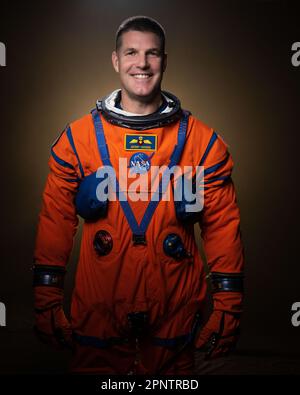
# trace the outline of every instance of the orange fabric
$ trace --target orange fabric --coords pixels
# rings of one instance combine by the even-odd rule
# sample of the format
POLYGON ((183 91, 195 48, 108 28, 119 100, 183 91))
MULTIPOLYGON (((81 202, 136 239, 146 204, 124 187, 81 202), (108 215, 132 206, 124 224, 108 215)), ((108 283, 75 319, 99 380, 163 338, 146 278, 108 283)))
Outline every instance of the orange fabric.
POLYGON ((206 358, 213 358, 226 355, 233 350, 235 346, 238 339, 238 333, 240 325, 240 318, 237 316, 232 314, 224 313, 223 312, 218 310, 214 310, 205 326, 201 331, 195 343, 195 347, 199 349, 206 349, 206 358), (213 335, 217 335, 215 343, 213 346, 210 342, 213 335), (224 328, 220 330, 222 317, 223 313, 224 315, 224 328))
POLYGON ((80 373, 115 374, 119 375, 132 374, 151 374, 149 375, 161 374, 166 375, 191 374, 194 366, 193 350, 190 346, 180 354, 173 364, 163 369, 163 365, 169 358, 173 357, 175 351, 165 347, 154 346, 151 342, 143 341, 140 346, 141 351, 137 353, 135 344, 131 343, 116 346, 106 349, 96 349, 88 346, 84 347, 76 345, 73 356, 73 360, 70 368, 73 373, 80 373))
POLYGON ((34 305, 35 309, 41 310, 44 309, 48 309, 55 305, 62 304, 63 302, 63 290, 59 288, 55 287, 43 286, 35 286, 34 289, 34 305))
POLYGON ((63 301, 63 291, 60 289, 55 287, 37 286, 34 289, 35 319, 35 332, 41 341, 51 344, 59 348, 66 346, 72 347, 72 330, 70 324, 65 316, 62 305, 63 301))
MULTIPOLYGON (((118 201, 110 201, 107 216, 94 222, 88 220, 84 225, 71 309, 71 323, 73 330, 82 335, 98 337, 102 339, 119 336, 128 328, 127 314, 134 311, 149 311, 149 329, 157 336, 163 338, 171 338, 189 333, 195 312, 202 308, 205 299, 206 287, 204 267, 195 242, 193 226, 184 226, 177 220, 173 201, 160 201, 146 232, 147 246, 133 246, 131 230, 118 201), (166 256, 163 250, 163 240, 170 233, 174 232, 180 235, 187 250, 191 253, 193 258, 186 258, 182 261, 178 262, 166 256), (113 239, 113 249, 107 256, 99 257, 93 247, 93 240, 97 231, 103 229, 110 233, 113 239)), ((43 204, 40 215, 34 258, 41 264, 66 266, 72 249, 73 237, 77 229, 78 221, 74 205, 74 197, 79 183, 69 181, 81 177, 78 161, 64 132, 52 148, 57 156, 70 164, 73 168, 63 166, 51 157, 49 161, 50 170, 43 197, 43 204)), ((209 264, 213 270, 233 272, 242 271, 242 248, 239 233, 239 215, 232 181, 224 187, 222 181, 218 180, 210 183, 205 193, 204 208, 202 215, 202 234, 209 264)), ((70 125, 76 149, 86 176, 96 171, 102 164, 99 154, 91 115, 88 115, 70 125)), ((189 120, 186 143, 178 166, 198 166, 214 131, 192 116, 189 120)), ((142 132, 157 135, 158 148, 151 159, 151 165, 163 166, 167 164, 177 140, 178 123, 142 132)), ((124 149, 124 133, 140 134, 139 132, 111 125, 102 117, 103 124, 111 161, 118 176, 119 157, 129 160, 133 153, 124 149)), ((227 148, 221 139, 217 139, 208 156, 204 166, 212 166, 224 159, 227 154, 227 148)), ((149 202, 129 202, 139 223, 149 202)), ((212 175, 230 175, 233 164, 231 157, 226 165, 212 175)), ((129 179, 128 186, 135 181, 129 179)), ((211 175, 205 179, 211 179, 211 175)))

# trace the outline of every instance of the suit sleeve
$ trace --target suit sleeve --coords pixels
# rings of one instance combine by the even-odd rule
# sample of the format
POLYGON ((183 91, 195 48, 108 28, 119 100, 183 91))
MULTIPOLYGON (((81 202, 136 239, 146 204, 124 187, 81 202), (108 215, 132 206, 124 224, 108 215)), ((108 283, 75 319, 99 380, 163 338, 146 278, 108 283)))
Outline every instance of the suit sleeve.
MULTIPOLYGON (((228 151, 227 146, 220 137, 214 132, 208 145, 201 164, 204 165, 204 204, 200 224, 204 250, 206 255, 208 265, 210 272, 216 272, 232 274, 238 274, 243 273, 244 267, 244 255, 240 229, 240 212, 238 207, 235 189, 231 176, 233 165, 232 157, 228 151)), ((234 292, 221 292, 214 294, 214 308, 220 310, 238 312, 241 310, 242 295, 234 292)))
POLYGON ((73 245, 73 241, 78 225, 78 220, 74 203, 74 199, 80 178, 80 173, 78 170, 78 161, 65 130, 52 146, 49 162, 50 171, 48 175, 43 194, 42 206, 39 217, 34 254, 34 262, 41 264, 64 266, 67 264, 73 245))

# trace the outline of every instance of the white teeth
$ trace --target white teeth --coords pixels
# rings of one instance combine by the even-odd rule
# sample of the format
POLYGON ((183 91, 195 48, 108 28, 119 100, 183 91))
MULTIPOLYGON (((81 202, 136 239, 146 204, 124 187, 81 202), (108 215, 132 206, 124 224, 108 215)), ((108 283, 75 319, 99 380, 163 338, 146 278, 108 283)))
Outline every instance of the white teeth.
POLYGON ((139 78, 143 79, 148 78, 151 76, 147 74, 136 74, 132 76, 136 77, 134 78, 139 78))

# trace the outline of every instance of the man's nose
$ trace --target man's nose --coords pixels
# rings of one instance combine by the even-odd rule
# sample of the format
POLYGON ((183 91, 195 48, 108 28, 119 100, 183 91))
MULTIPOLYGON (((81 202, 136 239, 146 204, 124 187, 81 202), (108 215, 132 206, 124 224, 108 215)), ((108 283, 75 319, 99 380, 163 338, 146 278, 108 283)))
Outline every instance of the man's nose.
POLYGON ((140 54, 137 60, 137 66, 144 69, 145 68, 147 68, 149 66, 148 61, 147 55, 145 54, 140 54))

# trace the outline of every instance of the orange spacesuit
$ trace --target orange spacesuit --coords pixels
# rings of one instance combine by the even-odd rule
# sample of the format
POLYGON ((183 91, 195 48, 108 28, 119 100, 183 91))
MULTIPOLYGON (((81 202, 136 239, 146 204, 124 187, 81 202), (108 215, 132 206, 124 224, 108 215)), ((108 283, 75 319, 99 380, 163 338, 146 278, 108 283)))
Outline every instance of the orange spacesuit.
MULTIPOLYGON (((43 205, 40 215, 34 257, 37 332, 56 336, 60 333, 66 344, 72 343, 73 353, 72 371, 125 374, 130 372, 143 373, 157 373, 165 366, 165 373, 188 373, 192 365, 192 352, 191 341, 199 342, 194 336, 196 314, 202 311, 206 293, 206 276, 194 237, 194 221, 200 222, 205 251, 215 287, 214 310, 235 315, 241 313, 243 253, 239 230, 239 214, 233 184, 230 177, 233 163, 225 143, 215 132, 191 115, 182 111, 173 122, 141 130, 121 126, 110 121, 100 108, 70 124, 53 145, 49 162, 50 170, 43 196, 43 205), (196 213, 192 221, 181 218, 172 197, 170 201, 163 200, 158 190, 156 200, 121 201, 135 179, 128 179, 127 191, 120 183, 119 158, 125 158, 129 171, 141 165, 146 173, 154 166, 204 166, 204 209, 196 213), (81 248, 72 300, 70 324, 65 318, 62 310, 64 269, 68 261, 78 223, 77 214, 85 213, 86 200, 91 193, 88 186, 81 194, 80 186, 89 176, 94 178, 98 168, 105 165, 112 166, 116 174, 116 200, 110 200, 101 205, 95 218, 87 212, 81 243, 81 248), (177 351, 179 356, 167 368, 168 362, 177 351)), ((149 198, 149 188, 138 192, 149 198)), ((93 211, 94 200, 87 207, 93 211)))

